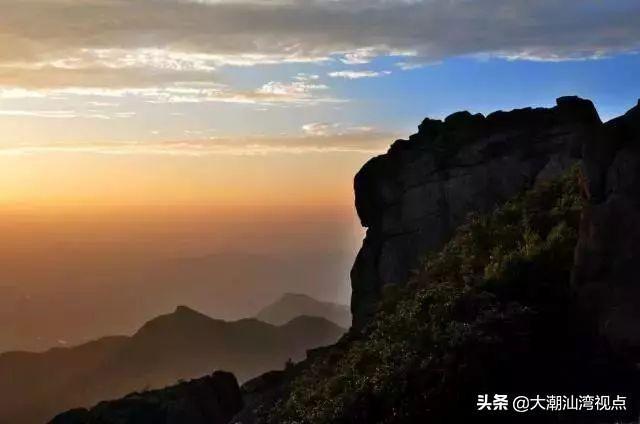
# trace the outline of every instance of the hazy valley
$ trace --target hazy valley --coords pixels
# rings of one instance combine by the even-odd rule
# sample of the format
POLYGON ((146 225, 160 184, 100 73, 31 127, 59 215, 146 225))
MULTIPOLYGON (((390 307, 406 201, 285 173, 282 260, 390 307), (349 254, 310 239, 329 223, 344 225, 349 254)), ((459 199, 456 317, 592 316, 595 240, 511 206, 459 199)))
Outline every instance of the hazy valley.
MULTIPOLYGON (((42 353, 13 352, 0 354, 0 392, 5 394, 0 398, 0 423, 43 423, 65 409, 93 405, 103 400, 120 397, 130 392, 167 386, 182 380, 203 376, 217 370, 231 370, 241 382, 267 371, 284 368, 286 362, 304 360, 307 350, 334 343, 346 330, 323 318, 305 315, 297 315, 282 325, 276 326, 251 318, 235 321, 216 320, 182 305, 173 312, 150 320, 131 336, 119 336, 105 337, 79 346, 52 349, 42 353)), ((305 298, 307 307, 314 302, 311 298, 305 298)), ((299 298, 299 295, 288 295, 284 298, 299 298)), ((267 308, 274 312, 276 304, 267 308)), ((315 301, 321 309, 325 304, 315 301)))

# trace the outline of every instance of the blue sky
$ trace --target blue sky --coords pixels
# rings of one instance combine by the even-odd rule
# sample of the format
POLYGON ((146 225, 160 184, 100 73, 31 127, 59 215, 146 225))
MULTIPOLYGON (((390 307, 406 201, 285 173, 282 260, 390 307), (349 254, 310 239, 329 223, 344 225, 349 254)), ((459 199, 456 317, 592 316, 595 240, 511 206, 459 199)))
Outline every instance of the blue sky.
POLYGON ((605 120, 633 107, 640 93, 637 75, 640 68, 640 3, 634 0, 603 1, 595 0, 481 0, 152 0, 31 0, 4 2, 0 23, 0 128, 2 153, 66 150, 89 152, 199 154, 235 154, 290 150, 373 151, 382 149, 393 137, 409 135, 425 116, 440 117, 461 109, 483 112, 529 106, 552 106, 557 96, 578 95, 592 99, 605 120))
MULTIPOLYGON (((635 105, 640 95, 640 56, 633 54, 620 54, 607 59, 551 62, 519 60, 460 58, 449 59, 437 64, 414 70, 398 72, 379 78, 340 82, 339 89, 347 98, 355 98, 375 106, 361 112, 362 119, 370 119, 402 128, 413 125, 427 115, 440 118, 459 110, 468 110, 482 113, 531 106, 552 107, 556 98, 565 95, 577 95, 592 99, 604 119, 619 115, 635 105)), ((377 69, 389 69, 384 60, 368 68, 377 69)))
MULTIPOLYGON (((293 75, 305 74, 318 76, 317 84, 326 84, 331 95, 338 99, 345 99, 344 103, 313 105, 300 108, 252 108, 247 112, 244 106, 229 115, 246 113, 243 117, 252 116, 255 131, 269 133, 293 133, 308 122, 345 123, 352 126, 372 127, 395 134, 408 136, 425 117, 442 118, 458 110, 468 110, 487 114, 496 110, 507 110, 524 107, 553 107, 558 96, 576 95, 593 100, 603 120, 608 120, 625 112, 636 104, 640 95, 640 55, 633 53, 622 53, 603 58, 555 61, 513 60, 497 58, 460 57, 401 71, 395 64, 402 58, 394 57, 382 57, 365 64, 346 65, 337 60, 319 65, 273 65, 265 67, 235 68, 224 80, 238 87, 251 88, 255 81, 285 81, 293 75), (342 71, 379 73, 378 76, 353 79, 329 77, 329 74, 342 71)), ((236 120, 231 117, 218 120, 219 129, 233 132, 234 127, 243 126, 243 118, 236 120)))
POLYGON ((341 152, 375 153, 382 150, 396 137, 408 137, 425 116, 440 118, 461 109, 485 113, 529 106, 552 106, 556 97, 573 94, 592 99, 605 121, 632 107, 640 96, 640 3, 635 0, 537 0, 129 0, 30 0, 4 2, 0 22, 0 154, 74 152, 91 153, 196 155, 341 152))

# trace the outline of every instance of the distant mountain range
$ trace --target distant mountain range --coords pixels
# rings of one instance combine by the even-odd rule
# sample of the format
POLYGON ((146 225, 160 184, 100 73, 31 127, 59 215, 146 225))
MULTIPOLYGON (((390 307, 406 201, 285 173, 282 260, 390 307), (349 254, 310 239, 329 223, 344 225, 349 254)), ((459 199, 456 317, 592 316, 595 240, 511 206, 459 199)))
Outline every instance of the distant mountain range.
POLYGON ((213 319, 185 306, 180 306, 172 313, 160 316, 146 323, 132 336, 107 337, 75 347, 52 349, 43 353, 9 352, 0 356, 0 423, 25 424, 45 422, 56 414, 70 408, 92 405, 102 400, 116 398, 137 390, 160 388, 187 379, 209 374, 217 369, 232 371, 242 381, 273 369, 282 369, 288 359, 301 360, 309 349, 333 343, 344 333, 344 329, 324 318, 303 315, 277 326, 254 319, 247 319, 231 322, 213 319))
POLYGON ((42 265, 40 257, 29 257, 29 262, 16 265, 16 261, 26 259, 14 256, 7 258, 0 253, 0 352, 15 351, 44 351, 52 347, 74 346, 93 340, 98 336, 116 334, 132 334, 142 322, 171 310, 178 304, 188 305, 214 318, 232 321, 253 316, 268 303, 288 292, 294 292, 301 287, 312 297, 339 301, 348 298, 348 272, 352 263, 353 252, 319 250, 265 254, 257 254, 222 251, 204 256, 171 258, 120 254, 102 254, 99 259, 82 252, 56 252, 56 261, 42 265), (303 285, 300 281, 300 274, 306 277, 303 285), (92 317, 80 320, 76 317, 92 317))
POLYGON ((257 319, 275 325, 282 325, 296 317, 302 315, 321 317, 333 322, 341 327, 348 328, 351 326, 351 313, 348 306, 329 302, 322 302, 303 294, 299 294, 287 293, 274 303, 262 309, 256 316, 257 319))

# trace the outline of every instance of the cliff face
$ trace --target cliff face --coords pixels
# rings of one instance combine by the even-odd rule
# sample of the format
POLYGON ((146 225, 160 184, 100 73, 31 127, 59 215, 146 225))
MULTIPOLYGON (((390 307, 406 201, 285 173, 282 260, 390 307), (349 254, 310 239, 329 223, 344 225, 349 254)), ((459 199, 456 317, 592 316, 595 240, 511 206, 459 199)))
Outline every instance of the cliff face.
POLYGON ((624 115, 601 126, 585 145, 583 167, 586 178, 589 201, 583 213, 580 231, 580 237, 576 250, 576 263, 572 282, 580 295, 581 307, 589 311, 595 319, 599 333, 605 335, 612 344, 623 350, 637 351, 640 346, 640 311, 637 306, 640 293, 638 282, 638 262, 640 256, 640 103, 624 115))
MULTIPOLYGON (((556 391, 564 393, 627 393, 627 410, 606 416, 567 416, 566 422, 635 422, 640 414, 640 372, 640 319, 637 265, 640 258, 640 103, 621 117, 602 124, 590 101, 562 97, 554 108, 495 113, 486 117, 461 112, 442 121, 424 120, 417 135, 395 143, 387 153, 368 162, 355 178, 356 205, 367 235, 352 272, 353 293, 352 308, 356 328, 332 348, 311 359, 283 391, 283 399, 268 409, 261 423, 287 423, 496 422, 496 416, 480 416, 474 408, 478 393, 528 393, 556 391)), ((536 423, 565 422, 564 416, 532 416, 536 423)))
POLYGON ((444 121, 425 119, 419 127, 419 132, 406 140, 396 140, 387 153, 369 161, 356 176, 354 185, 357 211, 367 234, 351 272, 353 324, 357 329, 367 322, 374 311, 384 285, 403 285, 426 252, 440 248, 470 212, 484 213, 538 182, 557 176, 580 158, 584 144, 592 145, 602 124, 592 103, 576 97, 565 97, 557 100, 557 106, 550 109, 524 109, 507 112, 496 112, 486 116, 461 111, 448 117, 444 121))

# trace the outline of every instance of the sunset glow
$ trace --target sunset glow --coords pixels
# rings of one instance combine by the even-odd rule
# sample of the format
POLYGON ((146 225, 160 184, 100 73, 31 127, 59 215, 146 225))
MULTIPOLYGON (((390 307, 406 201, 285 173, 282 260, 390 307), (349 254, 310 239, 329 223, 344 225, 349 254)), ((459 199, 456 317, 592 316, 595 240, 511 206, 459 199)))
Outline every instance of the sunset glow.
MULTIPOLYGON (((410 136, 425 117, 442 118, 461 109, 482 113, 528 106, 551 106, 560 95, 579 95, 593 100, 604 120, 624 112, 638 100, 640 61, 640 7, 637 1, 541 1, 275 0, 0 0, 0 215, 5 234, 0 260, 5 267, 2 286, 24 291, 21 296, 84 286, 88 293, 100 286, 140 283, 139 264, 179 257, 198 257, 224 252, 261 253, 321 252, 339 256, 340 268, 328 289, 302 279, 297 289, 332 301, 349 302, 348 272, 364 232, 354 210, 353 176, 368 159, 385 151, 396 139, 410 136), (126 262, 127 272, 90 277, 106 258, 126 262), (76 260, 83 262, 82 272, 71 270, 76 260), (34 262, 44 271, 33 274, 34 262)), ((212 315, 240 316, 256 306, 242 304, 236 315, 221 300, 201 306, 212 315)), ((171 300, 175 287, 158 295, 137 318, 160 312, 171 300)), ((284 289, 275 287, 264 295, 271 299, 284 289)), ((186 298, 202 299, 195 287, 186 298)), ((114 328, 132 328, 133 319, 114 328)))

